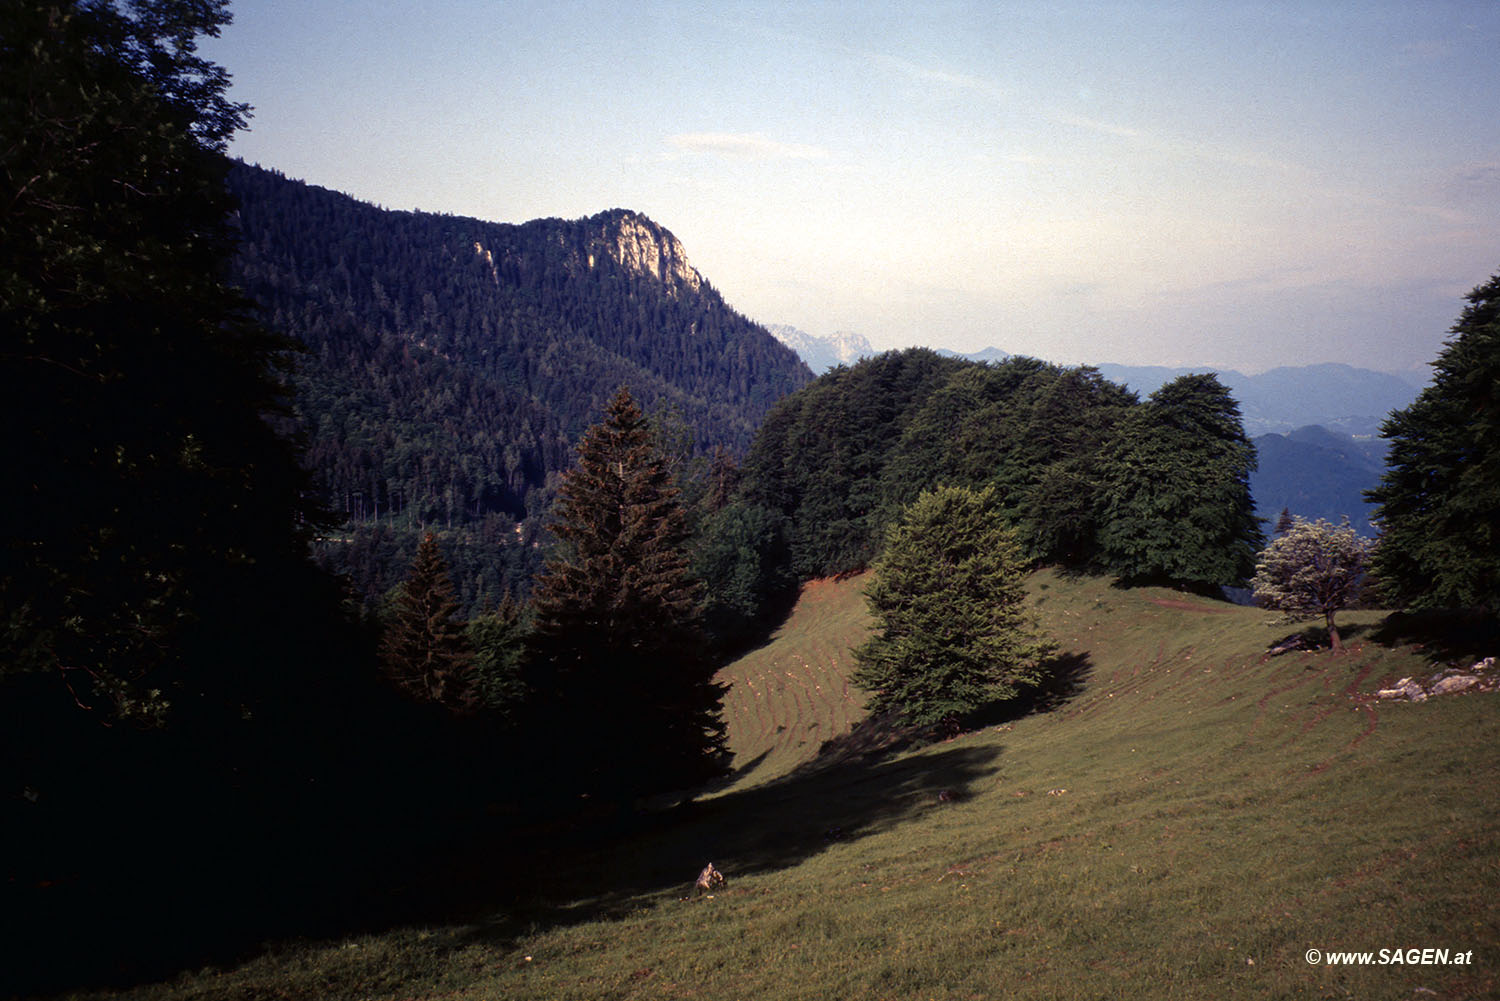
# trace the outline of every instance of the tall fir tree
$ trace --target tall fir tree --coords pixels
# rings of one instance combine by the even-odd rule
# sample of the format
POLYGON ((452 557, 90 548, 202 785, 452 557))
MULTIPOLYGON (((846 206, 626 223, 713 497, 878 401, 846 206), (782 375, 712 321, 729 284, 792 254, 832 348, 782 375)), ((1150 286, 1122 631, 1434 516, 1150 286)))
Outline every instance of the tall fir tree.
POLYGON ((951 723, 987 703, 1009 699, 1042 679, 1042 663, 1051 646, 1040 634, 1033 614, 1025 606, 1025 561, 1011 531, 1004 525, 994 490, 943 487, 923 493, 889 530, 867 598, 877 621, 877 633, 854 653, 859 666, 851 680, 871 693, 869 708, 876 713, 896 711, 909 723, 922 726, 951 723))
POLYGON ((1213 374, 1185 375, 1163 386, 1121 421, 1102 457, 1100 473, 1104 483, 1098 529, 1101 561, 1108 569, 1126 580, 1163 582, 1207 590, 1244 583, 1253 572, 1265 537, 1255 516, 1248 475, 1256 469, 1255 447, 1245 434, 1237 402, 1213 374))
POLYGON ((1413 404, 1390 415, 1380 433, 1390 441, 1386 472, 1379 486, 1366 495, 1379 508, 1374 518, 1381 532, 1373 567, 1385 600, 1412 609, 1471 607, 1493 612, 1500 608, 1500 533, 1494 516, 1500 509, 1500 278, 1499 274, 1467 295, 1468 304, 1451 330, 1453 336, 1433 364, 1434 379, 1413 404))
POLYGON ((705 655, 700 625, 702 585, 689 574, 687 518, 666 462, 655 449, 648 422, 623 386, 608 405, 604 420, 587 431, 578 447, 578 465, 562 477, 552 529, 562 542, 558 556, 548 562, 534 592, 535 618, 530 672, 540 714, 553 731, 554 756, 567 781, 592 794, 616 800, 694 784, 722 770, 725 733, 719 710, 722 692, 712 679, 714 668, 705 655))
POLYGON ((435 702, 457 712, 472 711, 478 700, 473 674, 474 653, 465 624, 459 617, 459 610, 448 568, 433 533, 428 532, 422 540, 408 576, 396 593, 391 617, 384 630, 380 652, 383 669, 402 691, 416 700, 435 702))

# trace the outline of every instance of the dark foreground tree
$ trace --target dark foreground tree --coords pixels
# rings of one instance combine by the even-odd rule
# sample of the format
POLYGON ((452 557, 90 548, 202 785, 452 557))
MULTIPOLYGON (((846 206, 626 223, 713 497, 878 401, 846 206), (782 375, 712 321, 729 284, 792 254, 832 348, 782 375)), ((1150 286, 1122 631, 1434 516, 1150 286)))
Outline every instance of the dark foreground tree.
POLYGON ((1379 486, 1366 495, 1378 508, 1374 519, 1382 532, 1373 562, 1384 599, 1409 609, 1458 608, 1500 609, 1500 529, 1495 518, 1500 509, 1500 275, 1467 295, 1468 305, 1452 329, 1453 336, 1433 364, 1433 381, 1408 408, 1391 413, 1380 433, 1390 441, 1385 474, 1379 486))
POLYGON ((1098 534, 1103 565, 1124 579, 1178 584, 1208 590, 1243 583, 1254 571, 1256 554, 1264 542, 1249 488, 1249 475, 1256 467, 1255 449, 1244 432, 1237 403, 1213 374, 1185 375, 1160 388, 1122 421, 1101 462, 1104 487, 1098 534))
POLYGON ((867 597, 876 617, 877 633, 854 653, 859 666, 852 680, 871 693, 871 712, 897 711, 910 723, 926 726, 961 717, 987 703, 1011 698, 1042 679, 1042 662, 1051 646, 1040 637, 1035 617, 1025 606, 1025 565, 1015 540, 1001 519, 993 489, 942 488, 922 493, 889 531, 867 597))
MULTIPOLYGON (((225 148, 247 109, 226 99, 226 74, 197 55, 193 44, 230 20, 223 0, 0 0, 0 421, 0 466, 8 476, 0 501, 0 775, 0 822, 8 847, 0 862, 0 924, 17 931, 7 950, 6 987, 28 995, 34 982, 134 970, 220 923, 181 921, 229 898, 244 927, 317 868, 301 850, 331 832, 340 806, 373 799, 339 796, 346 780, 387 771, 343 756, 369 752, 375 725, 359 733, 377 697, 371 647, 342 622, 337 589, 307 561, 307 539, 316 526, 293 444, 281 435, 283 343, 247 321, 225 277, 234 248, 225 148)), ((344 816, 336 832, 343 852, 352 826, 344 816)))
POLYGON ((1283 531, 1279 524, 1277 538, 1260 554, 1251 584, 1255 599, 1265 607, 1286 612, 1293 618, 1323 616, 1333 652, 1340 653, 1343 647, 1335 619, 1336 613, 1357 601, 1366 580, 1371 543, 1357 534, 1346 519, 1342 525, 1335 526, 1322 519, 1311 523, 1297 516, 1283 531))
POLYGON ((0 508, 6 531, 0 550, 0 672, 51 671, 80 706, 154 725, 217 710, 242 718, 283 682, 266 648, 296 632, 264 628, 275 604, 301 609, 309 509, 294 451, 267 422, 282 401, 276 363, 284 345, 244 319, 241 300, 224 279, 233 246, 224 149, 248 109, 226 99, 227 74, 195 53, 196 36, 215 35, 230 18, 223 0, 41 3, 5 0, 0 6, 0 407, 5 426, 0 462, 12 478, 0 508))
POLYGON ((474 653, 463 621, 446 564, 432 532, 422 539, 408 577, 397 589, 389 622, 385 628, 380 651, 383 670, 402 691, 416 700, 435 702, 455 711, 470 711, 478 704, 473 674, 474 653))
POLYGON ((609 404, 604 421, 588 430, 578 448, 578 465, 562 478, 553 530, 562 541, 561 553, 548 563, 533 595, 536 612, 531 671, 539 717, 547 721, 554 760, 583 791, 617 801, 648 792, 683 788, 721 770, 725 731, 719 713, 721 692, 712 679, 714 667, 704 653, 699 621, 703 587, 688 572, 686 516, 666 463, 654 449, 646 420, 624 387, 609 404))

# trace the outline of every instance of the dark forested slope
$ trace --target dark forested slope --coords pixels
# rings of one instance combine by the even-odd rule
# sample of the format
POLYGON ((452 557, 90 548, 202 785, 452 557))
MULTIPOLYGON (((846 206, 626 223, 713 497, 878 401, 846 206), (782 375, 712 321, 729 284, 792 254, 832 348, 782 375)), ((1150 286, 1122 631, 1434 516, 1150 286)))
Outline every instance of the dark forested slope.
POLYGON ((243 243, 234 275, 272 327, 299 340, 307 349, 296 375, 296 405, 307 439, 308 457, 327 507, 349 520, 350 531, 324 546, 324 559, 351 575, 368 598, 386 590, 422 527, 442 530, 467 601, 513 588, 533 570, 540 555, 533 544, 550 496, 549 479, 572 463, 572 445, 620 385, 627 384, 648 413, 674 413, 700 448, 744 452, 769 406, 812 378, 793 352, 729 306, 689 263, 673 235, 637 213, 617 209, 575 222, 552 219, 512 225, 446 215, 390 211, 256 167, 239 165, 231 176, 243 243))

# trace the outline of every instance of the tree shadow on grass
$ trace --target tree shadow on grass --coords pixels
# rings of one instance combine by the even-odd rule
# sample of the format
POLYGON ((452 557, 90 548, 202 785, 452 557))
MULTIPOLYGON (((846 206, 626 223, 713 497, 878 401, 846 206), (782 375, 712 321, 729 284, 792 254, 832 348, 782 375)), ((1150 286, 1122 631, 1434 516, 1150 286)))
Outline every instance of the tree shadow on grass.
POLYGON ((728 877, 730 893, 739 878, 764 875, 797 865, 836 844, 878 834, 973 795, 980 783, 994 771, 1001 749, 993 745, 968 745, 928 749, 924 754, 896 755, 893 750, 910 742, 900 732, 871 738, 873 751, 847 740, 780 779, 686 804, 655 817, 635 817, 606 842, 587 843, 587 832, 575 832, 582 839, 575 850, 558 843, 537 851, 528 870, 532 878, 491 899, 512 901, 508 908, 481 921, 474 934, 487 942, 503 941, 544 928, 622 916, 644 906, 689 896, 699 870, 710 861, 728 877))
MULTIPOLYGON (((965 741, 931 745, 931 729, 903 726, 893 717, 869 718, 850 733, 824 743, 817 757, 785 776, 763 784, 691 802, 653 817, 635 816, 617 821, 615 829, 574 830, 574 848, 556 840, 535 854, 525 885, 512 884, 491 899, 512 901, 504 912, 480 921, 474 935, 488 942, 504 941, 545 928, 623 916, 639 908, 691 894, 697 872, 710 861, 729 877, 731 892, 736 878, 767 875, 810 859, 836 843, 853 841, 920 820, 928 811, 945 809, 976 795, 996 767, 1001 747, 965 741), (923 753, 902 753, 928 743, 923 753)), ((1019 698, 986 706, 965 722, 972 728, 988 727, 1062 707, 1081 692, 1094 667, 1086 652, 1055 655, 1049 662, 1045 681, 1019 698)))
POLYGON ((1025 690, 1013 699, 994 702, 982 707, 964 721, 968 729, 980 729, 1007 724, 1029 715, 1054 711, 1069 703, 1081 693, 1094 668, 1087 652, 1068 652, 1056 654, 1045 663, 1043 682, 1025 690))
POLYGON ((1370 632, 1370 639, 1385 646, 1411 645, 1423 650, 1435 664, 1447 664, 1466 667, 1487 656, 1495 656, 1500 650, 1500 619, 1493 614, 1464 610, 1437 610, 1431 611, 1393 613, 1370 632))
MULTIPOLYGON (((1326 652, 1332 649, 1331 639, 1327 626, 1320 624, 1308 624, 1299 630, 1280 636, 1267 644, 1266 652, 1270 657, 1295 652, 1326 652)), ((1338 629, 1343 647, 1348 648, 1353 641, 1363 638, 1373 638, 1377 627, 1361 623, 1344 624, 1340 623, 1338 629)), ((1296 624, 1288 621, 1287 625, 1296 624)))

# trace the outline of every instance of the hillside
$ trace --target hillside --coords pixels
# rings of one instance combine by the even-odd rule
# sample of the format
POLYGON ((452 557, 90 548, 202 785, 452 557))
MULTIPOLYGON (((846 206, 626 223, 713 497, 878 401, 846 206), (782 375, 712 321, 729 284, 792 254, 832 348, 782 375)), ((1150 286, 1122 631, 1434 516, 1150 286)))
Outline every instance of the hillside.
POLYGON ((1309 520, 1322 518, 1336 524, 1346 515, 1359 533, 1372 537, 1377 533, 1370 519, 1376 509, 1364 499, 1364 492, 1377 486, 1385 472, 1384 455, 1386 441, 1376 438, 1359 439, 1312 425, 1286 434, 1267 434, 1254 438, 1259 466, 1249 477, 1258 515, 1273 525, 1283 508, 1309 520))
MULTIPOLYGON (((816 583, 777 640, 725 670, 725 680, 787 679, 730 696, 740 781, 612 850, 539 862, 531 894, 496 897, 481 920, 286 948, 237 969, 203 972, 136 997, 743 998, 837 997, 946 998, 1475 998, 1496 996, 1500 886, 1500 723, 1493 694, 1447 696, 1417 704, 1373 701, 1368 693, 1399 676, 1431 674, 1433 658, 1374 613, 1349 614, 1350 655, 1265 652, 1288 628, 1269 625, 1265 613, 1156 589, 1120 590, 1106 580, 1041 574, 1031 582, 1037 608, 1061 647, 1076 687, 1047 712, 993 721, 976 733, 900 755, 816 754, 819 744, 853 717, 826 657, 858 630, 861 579, 816 583), (1448 949, 1448 964, 1329 965, 1329 952, 1448 949), (711 899, 687 897, 693 875, 710 858, 730 879, 711 899)), ((1474 651, 1449 648, 1448 655, 1468 664, 1474 651)))
POLYGON ((467 604, 522 586, 538 562, 537 541, 556 476, 573 462, 573 446, 620 385, 627 384, 647 412, 670 418, 700 455, 719 447, 742 455, 770 405, 813 377, 792 352, 732 308, 692 265, 673 234, 640 214, 617 209, 579 220, 546 219, 515 225, 430 213, 390 211, 243 163, 231 174, 243 247, 233 274, 269 326, 305 347, 294 375, 295 404, 317 490, 347 531, 325 544, 324 557, 374 600, 405 567, 420 530, 440 529, 467 604), (478 547, 490 554, 484 560, 464 558, 478 547))
POLYGON ((864 639, 872 620, 863 598, 863 588, 870 575, 866 573, 841 580, 814 580, 804 585, 794 610, 765 645, 723 669, 716 679, 728 688, 723 706, 735 762, 733 785, 738 788, 781 776, 816 756, 818 749, 827 741, 844 737, 863 717, 864 694, 846 680, 853 667, 850 650, 864 639))

